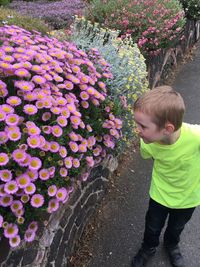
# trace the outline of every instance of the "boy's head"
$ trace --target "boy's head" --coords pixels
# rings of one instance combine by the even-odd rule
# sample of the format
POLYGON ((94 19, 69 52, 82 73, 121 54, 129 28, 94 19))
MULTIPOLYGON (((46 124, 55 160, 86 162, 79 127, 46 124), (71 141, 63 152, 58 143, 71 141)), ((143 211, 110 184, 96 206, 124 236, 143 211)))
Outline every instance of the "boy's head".
MULTIPOLYGON (((185 105, 183 99, 179 93, 175 91, 169 86, 161 86, 147 92, 137 99, 134 105, 134 110, 136 125, 140 126, 141 122, 137 119, 141 120, 141 114, 142 116, 142 123, 148 123, 148 121, 155 125, 157 132, 163 130, 167 130, 162 133, 169 134, 175 132, 181 127, 185 110, 185 105), (147 121, 143 121, 143 119, 148 119, 147 121)), ((141 131, 143 131, 141 126, 137 128, 141 131)))

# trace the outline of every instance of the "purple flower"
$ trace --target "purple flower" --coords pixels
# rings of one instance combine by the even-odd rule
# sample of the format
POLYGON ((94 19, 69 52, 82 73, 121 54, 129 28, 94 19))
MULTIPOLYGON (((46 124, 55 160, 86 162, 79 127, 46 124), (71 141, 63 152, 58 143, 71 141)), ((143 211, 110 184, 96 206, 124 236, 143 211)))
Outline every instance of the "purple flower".
POLYGON ((4 236, 8 238, 12 238, 16 236, 18 234, 19 230, 16 224, 13 224, 11 223, 6 226, 8 227, 5 227, 4 232, 4 236))
POLYGON ((9 242, 10 246, 14 248, 15 247, 19 246, 19 245, 21 241, 21 239, 19 235, 17 235, 9 239, 9 242))
POLYGON ((30 230, 26 230, 25 234, 24 235, 24 240, 27 242, 32 242, 35 238, 35 232, 30 230))
POLYGON ((36 208, 37 208, 41 207, 44 203, 44 197, 40 194, 34 194, 31 199, 31 205, 36 208))

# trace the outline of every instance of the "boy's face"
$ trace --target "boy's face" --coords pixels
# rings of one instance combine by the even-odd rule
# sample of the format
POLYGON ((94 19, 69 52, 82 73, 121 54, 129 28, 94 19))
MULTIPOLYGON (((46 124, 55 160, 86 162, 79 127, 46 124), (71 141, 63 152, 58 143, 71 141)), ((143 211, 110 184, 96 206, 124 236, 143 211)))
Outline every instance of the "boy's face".
POLYGON ((138 135, 142 138, 145 143, 162 142, 165 140, 166 136, 166 130, 165 128, 159 129, 157 125, 153 122, 152 121, 151 116, 139 111, 135 111, 134 114, 134 119, 136 123, 137 128, 136 132, 137 130, 138 135))

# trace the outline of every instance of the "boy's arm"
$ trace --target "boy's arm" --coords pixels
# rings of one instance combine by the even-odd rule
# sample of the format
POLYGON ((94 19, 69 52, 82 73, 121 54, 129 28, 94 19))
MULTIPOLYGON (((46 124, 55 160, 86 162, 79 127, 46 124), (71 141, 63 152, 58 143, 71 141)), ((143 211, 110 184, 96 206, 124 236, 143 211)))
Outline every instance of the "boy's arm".
POLYGON ((143 159, 148 159, 153 158, 149 148, 149 145, 145 144, 141 138, 140 141, 140 152, 143 159))

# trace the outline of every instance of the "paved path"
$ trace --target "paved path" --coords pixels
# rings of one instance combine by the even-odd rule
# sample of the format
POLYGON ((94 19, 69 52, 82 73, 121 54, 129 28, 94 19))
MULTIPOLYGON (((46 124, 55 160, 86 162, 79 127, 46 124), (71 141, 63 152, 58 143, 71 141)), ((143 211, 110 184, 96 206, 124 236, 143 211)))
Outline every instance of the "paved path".
MULTIPOLYGON (((148 203, 148 191, 151 173, 152 162, 142 160, 137 150, 136 152, 131 153, 129 159, 125 167, 120 170, 120 175, 115 182, 115 188, 118 193, 111 196, 102 209, 99 217, 101 222, 97 232, 94 235, 89 245, 92 251, 92 257, 89 263, 83 266, 92 267, 129 267, 131 259, 140 245, 142 238, 144 226, 144 218, 148 203)), ((185 122, 196 123, 200 123, 200 42, 194 55, 194 60, 183 66, 180 70, 175 79, 174 86, 183 96, 185 100, 187 110, 185 118, 185 122)), ((183 234, 181 243, 182 251, 185 257, 186 267, 200 267, 200 208, 197 208, 193 217, 189 224, 185 229, 183 234)), ((156 255, 146 267, 171 267, 162 246, 162 239, 156 255)))

